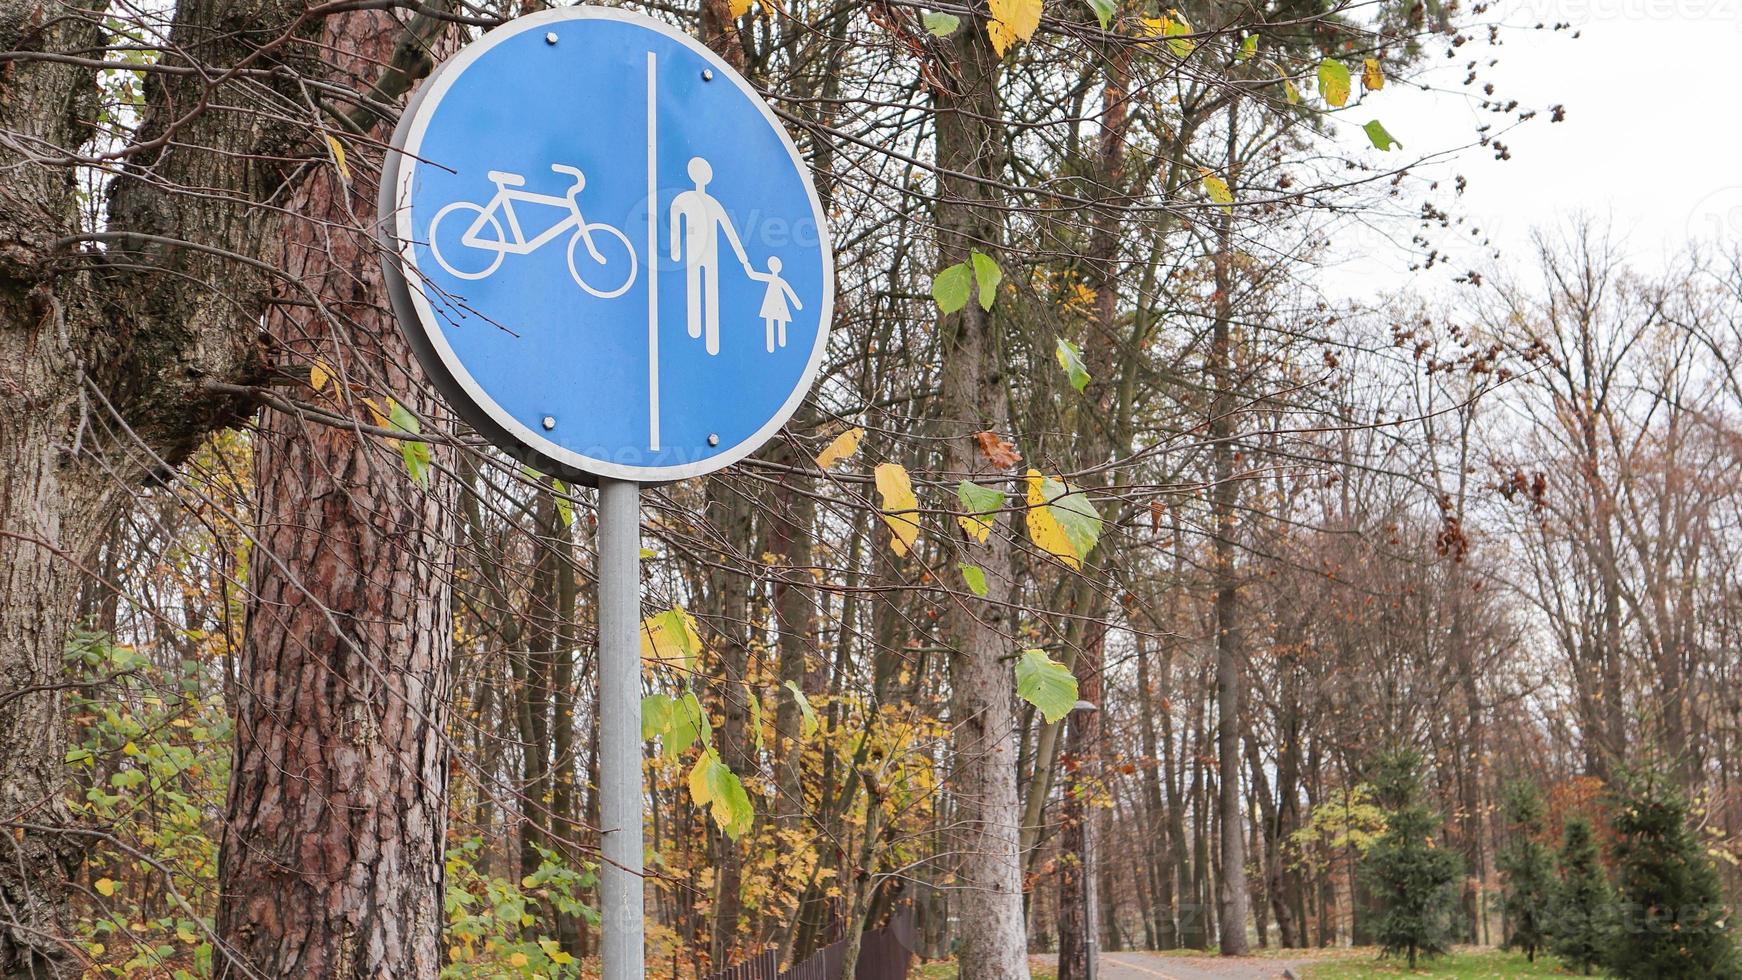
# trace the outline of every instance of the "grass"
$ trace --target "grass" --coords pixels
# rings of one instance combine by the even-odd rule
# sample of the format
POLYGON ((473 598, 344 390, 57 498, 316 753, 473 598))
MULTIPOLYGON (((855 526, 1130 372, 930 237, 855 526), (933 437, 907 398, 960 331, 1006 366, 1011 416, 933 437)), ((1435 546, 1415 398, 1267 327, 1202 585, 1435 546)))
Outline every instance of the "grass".
MULTIPOLYGON (((1581 975, 1562 968, 1553 957, 1540 953, 1533 965, 1523 954, 1483 948, 1461 948, 1448 955, 1431 960, 1421 959, 1413 972, 1402 961, 1380 960, 1372 948, 1342 949, 1277 950, 1273 948, 1252 950, 1255 956, 1308 962, 1298 968, 1306 980, 1369 980, 1373 978, 1408 977, 1423 980, 1532 980, 1576 977, 1581 975)), ((917 964, 909 976, 924 980, 958 980, 957 964, 952 960, 917 964)), ((1052 955, 1030 957, 1033 980, 1056 980, 1052 955)), ((1205 957, 1214 959, 1214 951, 1178 950, 1149 953, 1154 956, 1205 957)))
POLYGON ((1364 980, 1368 978, 1401 977, 1431 978, 1435 980, 1534 980, 1538 978, 1561 978, 1580 975, 1563 967, 1551 956, 1540 954, 1533 964, 1522 953, 1485 949, 1459 949, 1448 955, 1431 960, 1418 960, 1417 968, 1412 972, 1404 962, 1396 960, 1379 961, 1375 958, 1345 959, 1309 965, 1304 971, 1305 980, 1364 980))

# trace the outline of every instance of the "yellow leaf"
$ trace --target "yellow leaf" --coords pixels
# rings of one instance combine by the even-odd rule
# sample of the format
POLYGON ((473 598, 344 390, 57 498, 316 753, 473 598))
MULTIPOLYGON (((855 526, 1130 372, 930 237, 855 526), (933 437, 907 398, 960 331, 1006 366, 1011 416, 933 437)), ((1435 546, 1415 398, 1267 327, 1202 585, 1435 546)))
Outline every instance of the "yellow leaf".
POLYGON ((1176 10, 1170 10, 1170 16, 1148 17, 1139 20, 1143 35, 1158 38, 1168 38, 1167 46, 1176 57, 1183 59, 1191 55, 1196 47, 1196 43, 1188 36, 1194 31, 1189 22, 1176 10))
POLYGON ((135 742, 129 741, 123 745, 122 753, 130 757, 139 755, 140 751, 135 742))
POLYGON ((1231 189, 1225 180, 1215 175, 1207 168, 1200 167, 1199 170, 1203 186, 1208 197, 1215 203, 1222 206, 1224 210, 1228 210, 1234 199, 1231 189))
POLYGON ((641 655, 644 660, 652 660, 684 670, 693 669, 695 658, 703 646, 695 619, 685 610, 674 606, 667 611, 645 619, 642 624, 641 639, 641 655))
POLYGON ((1373 58, 1367 58, 1364 62, 1362 77, 1363 86, 1366 90, 1375 91, 1383 88, 1385 81, 1380 61, 1373 58))
POLYGON ((363 402, 368 409, 376 426, 384 428, 391 426, 388 415, 374 398, 362 398, 363 402))
POLYGON ((326 134, 326 140, 332 152, 336 166, 343 178, 348 182, 351 178, 343 146, 339 140, 330 134, 326 134))
POLYGON ((735 18, 744 16, 751 8, 752 4, 752 0, 730 0, 730 4, 731 15, 735 18))
POLYGON ((198 937, 190 930, 185 928, 177 929, 176 936, 185 943, 192 943, 196 942, 198 937))
POLYGON ((105 897, 113 896, 117 888, 116 883, 108 877, 98 879, 94 882, 94 886, 97 891, 105 897))
POLYGON ((512 966, 516 968, 525 968, 529 963, 529 959, 524 953, 516 952, 509 957, 509 961, 512 966))
POLYGON ((862 427, 854 427, 839 435, 814 459, 819 468, 826 469, 838 462, 850 458, 857 453, 860 441, 866 432, 862 427))
POLYGON ((1014 42, 1030 40, 1039 26, 1044 0, 988 0, 989 10, 992 16, 987 25, 988 35, 998 55, 1003 56, 1014 42))
POLYGON ((323 361, 317 359, 310 369, 310 387, 317 392, 323 391, 331 379, 331 372, 323 361))
POLYGON ((882 499, 883 516, 892 531, 891 546, 898 556, 906 556, 917 540, 919 529, 917 518, 918 503, 908 472, 898 463, 882 463, 874 471, 876 484, 882 499))
POLYGON ((1044 492, 1044 477, 1039 471, 1031 468, 1027 472, 1027 497, 1028 507, 1026 517, 1030 537, 1037 546, 1053 555, 1072 569, 1081 569, 1080 561, 1075 548, 1063 526, 1052 513, 1044 492))

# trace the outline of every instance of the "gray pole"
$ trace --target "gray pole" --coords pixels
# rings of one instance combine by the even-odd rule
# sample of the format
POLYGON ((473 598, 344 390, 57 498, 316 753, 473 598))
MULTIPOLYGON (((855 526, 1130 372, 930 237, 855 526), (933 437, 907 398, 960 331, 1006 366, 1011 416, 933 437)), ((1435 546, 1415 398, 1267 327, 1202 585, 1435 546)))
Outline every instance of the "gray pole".
POLYGON ((643 809, 640 722, 641 681, 639 639, 639 485, 633 481, 599 480, 598 569, 599 694, 600 808, 603 858, 600 881, 602 913, 602 964, 604 980, 644 980, 644 948, 643 809))

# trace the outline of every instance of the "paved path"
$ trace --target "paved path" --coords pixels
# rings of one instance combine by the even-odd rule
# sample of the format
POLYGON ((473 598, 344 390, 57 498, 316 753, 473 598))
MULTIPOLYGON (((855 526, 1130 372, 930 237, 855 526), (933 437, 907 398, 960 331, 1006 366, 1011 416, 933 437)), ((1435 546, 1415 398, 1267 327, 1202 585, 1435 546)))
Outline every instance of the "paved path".
POLYGON ((1300 962, 1271 958, 1233 958, 1160 955, 1138 952, 1102 953, 1100 980, 1273 980, 1284 976, 1284 971, 1292 967, 1298 968, 1300 962))

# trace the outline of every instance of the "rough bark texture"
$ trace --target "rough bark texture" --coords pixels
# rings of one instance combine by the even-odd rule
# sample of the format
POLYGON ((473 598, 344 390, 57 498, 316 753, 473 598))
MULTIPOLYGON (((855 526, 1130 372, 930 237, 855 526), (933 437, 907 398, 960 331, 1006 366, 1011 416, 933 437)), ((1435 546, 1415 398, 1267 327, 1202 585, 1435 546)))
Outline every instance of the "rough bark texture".
MULTIPOLYGON (((1014 677, 1007 655, 1014 651, 1006 607, 1013 587, 1012 531, 1006 514, 984 545, 974 545, 964 557, 983 568, 989 589, 985 600, 952 603, 949 626, 955 648, 950 663, 955 850, 960 938, 958 960, 963 980, 1028 978, 1015 754, 1014 677)), ((946 46, 952 64, 937 97, 937 159, 942 171, 938 209, 940 268, 968 259, 970 250, 993 254, 1000 239, 996 189, 983 182, 995 176, 1004 144, 997 87, 998 65, 978 16, 954 34, 946 46)), ((994 317, 974 302, 939 321, 943 347, 942 416, 948 420, 946 462, 951 475, 1003 486, 1007 478, 980 452, 974 432, 1008 433, 1010 416, 994 317)))
MULTIPOLYGON (((79 858, 77 839, 34 829, 69 825, 60 763, 66 746, 62 702, 62 645, 71 627, 80 572, 97 551, 99 512, 106 509, 102 482, 77 460, 81 356, 66 306, 86 302, 82 281, 61 282, 42 264, 53 238, 76 227, 72 184, 50 169, 10 168, 0 187, 0 742, 9 748, 0 757, 0 896, 0 977, 57 975, 65 959, 55 939, 64 934, 63 884, 79 858)), ((19 64, 0 77, 0 132, 57 146, 75 146, 84 139, 74 94, 90 84, 85 74, 65 65, 19 64)), ((0 3, 0 49, 33 44, 52 50, 78 43, 73 21, 43 29, 22 8, 0 3)), ((16 157, 0 143, 0 160, 16 157)))
MULTIPOLYGON (((221 973, 240 976, 244 966, 270 977, 434 977, 439 970, 447 757, 445 742, 450 644, 451 483, 437 472, 427 490, 413 481, 397 451, 371 436, 268 409, 257 436, 258 532, 249 572, 252 589, 236 694, 237 748, 221 851, 218 927, 232 954, 221 973)), ((310 181, 292 200, 291 210, 307 219, 288 228, 280 266, 323 308, 294 307, 268 320, 277 356, 288 373, 319 358, 339 376, 317 398, 332 412, 369 419, 360 398, 394 399, 422 418, 435 413, 434 398, 386 306, 374 244, 350 214, 371 214, 376 189, 356 166, 353 187, 330 172, 310 181)), ((363 75, 388 57, 401 29, 384 13, 358 13, 329 21, 326 40, 338 69, 363 75)))
MULTIPOLYGON (((1222 955, 1235 956, 1248 953, 1246 923, 1250 913, 1241 789, 1241 709, 1243 674, 1240 659, 1239 599, 1235 565, 1238 489, 1234 474, 1237 396, 1232 333, 1233 247, 1231 214, 1224 213, 1218 229, 1218 248, 1214 261, 1216 312, 1211 347, 1212 413, 1209 429, 1214 443, 1212 505, 1215 523, 1214 555, 1216 644, 1217 743, 1221 861, 1219 949, 1222 955)), ((1233 187, 1236 156, 1233 135, 1237 130, 1230 110, 1226 181, 1233 187)))
MULTIPOLYGON (((1097 879, 1095 872, 1096 849, 1093 845, 1090 822, 1096 814, 1087 802, 1101 782, 1102 712, 1098 709, 1073 711, 1067 719, 1068 728, 1065 763, 1068 776, 1060 825, 1060 853, 1063 858, 1059 874, 1060 891, 1058 980, 1089 980, 1097 975, 1095 946, 1089 941, 1098 925, 1094 920, 1097 879)), ((1103 704, 1102 677, 1104 634, 1095 626, 1074 666, 1079 682, 1079 698, 1097 706, 1103 704)))
POLYGON ((258 205, 283 187, 297 127, 291 116, 259 113, 296 104, 293 83, 308 32, 299 3, 190 1, 179 5, 161 63, 169 73, 150 76, 135 144, 113 182, 101 232, 82 227, 72 163, 86 148, 97 95, 95 77, 85 68, 32 55, 85 57, 104 43, 98 3, 34 3, 0 0, 0 124, 0 350, 0 690, 0 831, 0 977, 59 977, 78 972, 65 937, 67 876, 82 850, 65 805, 62 649, 111 509, 132 486, 149 477, 164 478, 211 431, 236 419, 242 407, 233 394, 215 394, 208 380, 245 381, 258 363, 258 318, 267 289, 258 268, 232 258, 257 255, 278 218, 258 205), (244 63, 255 69, 286 69, 282 76, 227 74, 208 69, 244 63), (208 72, 176 74, 197 60, 208 72))

